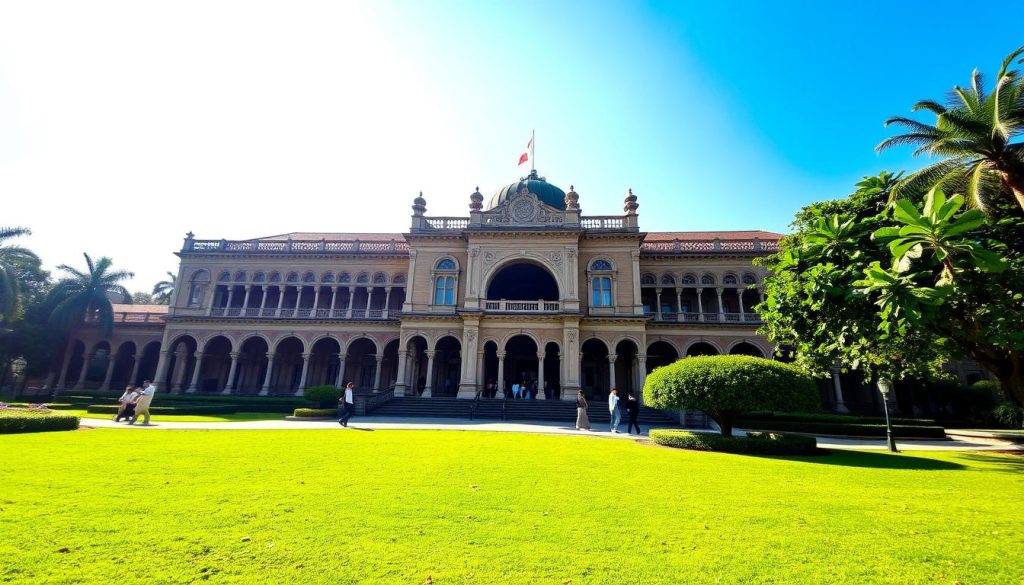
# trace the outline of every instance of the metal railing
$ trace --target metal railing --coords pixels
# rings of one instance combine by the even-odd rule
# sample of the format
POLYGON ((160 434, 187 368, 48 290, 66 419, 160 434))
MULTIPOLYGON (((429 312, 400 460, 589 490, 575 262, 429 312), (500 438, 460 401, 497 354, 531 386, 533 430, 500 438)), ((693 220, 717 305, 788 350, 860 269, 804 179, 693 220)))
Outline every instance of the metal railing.
POLYGON ((699 322, 710 323, 761 323, 762 321, 759 314, 755 312, 733 313, 727 313, 709 312, 703 313, 681 312, 677 313, 673 312, 662 312, 660 315, 652 312, 647 314, 657 322, 678 322, 695 323, 699 322))
POLYGON ((369 414, 387 402, 394 399, 395 386, 394 384, 387 388, 387 389, 364 396, 363 405, 363 414, 369 414))
POLYGON ((746 239, 724 239, 715 238, 711 239, 692 240, 648 241, 641 243, 641 253, 661 255, 666 254, 733 254, 742 253, 763 254, 774 253, 779 250, 779 243, 775 240, 762 240, 758 238, 746 239))
POLYGON ((485 300, 484 310, 488 311, 505 312, 556 312, 560 310, 560 302, 542 300, 532 301, 510 300, 500 299, 502 300, 485 300))
MULTIPOLYGON (((250 307, 246 308, 236 307, 212 307, 207 314, 212 317, 246 318, 255 319, 319 319, 342 320, 381 320, 396 319, 397 311, 377 308, 368 309, 364 308, 357 309, 343 308, 339 309, 303 307, 267 308, 250 307)), ((140 319, 130 319, 126 322, 136 322, 140 319)), ((160 321, 163 321, 163 315, 160 315, 160 321)), ((149 322, 157 322, 151 318, 149 322)))

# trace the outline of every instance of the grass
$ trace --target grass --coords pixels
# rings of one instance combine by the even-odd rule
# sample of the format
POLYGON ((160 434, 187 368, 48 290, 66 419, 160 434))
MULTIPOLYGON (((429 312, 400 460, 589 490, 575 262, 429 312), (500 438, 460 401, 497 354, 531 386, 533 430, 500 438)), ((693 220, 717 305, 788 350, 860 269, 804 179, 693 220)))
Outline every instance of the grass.
POLYGON ((844 452, 815 457, 767 458, 684 451, 625 441, 583 437, 441 431, 286 430, 282 431, 155 431, 141 433, 106 429, 1 437, 0 446, 0 582, 95 583, 425 583, 539 583, 567 584, 789 583, 1019 583, 1024 573, 1020 544, 1024 539, 1024 458, 981 453, 903 454, 844 452))
MULTIPOLYGON (((283 420, 286 414, 278 413, 268 413, 238 412, 229 414, 207 415, 185 415, 157 414, 151 416, 151 422, 237 422, 267 420, 283 420)), ((89 413, 84 409, 63 409, 58 412, 75 414, 84 419, 95 419, 110 420, 113 415, 94 413, 89 413)))

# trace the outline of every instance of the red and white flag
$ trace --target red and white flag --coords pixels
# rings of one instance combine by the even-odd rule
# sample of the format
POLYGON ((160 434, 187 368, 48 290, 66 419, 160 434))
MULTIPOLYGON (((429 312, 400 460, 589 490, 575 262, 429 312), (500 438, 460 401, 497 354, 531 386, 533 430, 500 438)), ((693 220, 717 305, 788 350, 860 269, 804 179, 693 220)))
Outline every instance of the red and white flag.
POLYGON ((520 166, 526 162, 530 159, 530 154, 532 150, 533 146, 533 137, 531 137, 530 141, 529 141, 525 151, 521 154, 518 165, 520 166))

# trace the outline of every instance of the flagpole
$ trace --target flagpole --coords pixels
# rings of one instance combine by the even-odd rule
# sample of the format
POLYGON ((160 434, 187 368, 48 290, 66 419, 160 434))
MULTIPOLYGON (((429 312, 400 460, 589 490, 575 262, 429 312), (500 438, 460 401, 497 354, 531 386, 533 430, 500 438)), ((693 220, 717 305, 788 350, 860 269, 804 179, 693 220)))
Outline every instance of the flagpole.
POLYGON ((531 133, 531 171, 535 171, 535 130, 532 130, 531 133))

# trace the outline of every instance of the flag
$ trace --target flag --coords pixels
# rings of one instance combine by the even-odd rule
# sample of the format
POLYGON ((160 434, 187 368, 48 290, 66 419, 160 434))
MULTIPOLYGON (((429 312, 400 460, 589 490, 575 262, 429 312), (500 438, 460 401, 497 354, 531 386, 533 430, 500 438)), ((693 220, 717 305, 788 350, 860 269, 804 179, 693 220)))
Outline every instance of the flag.
POLYGON ((529 155, 531 150, 533 146, 533 138, 531 138, 527 145, 526 150, 521 154, 518 165, 522 166, 521 165, 529 160, 529 155))

